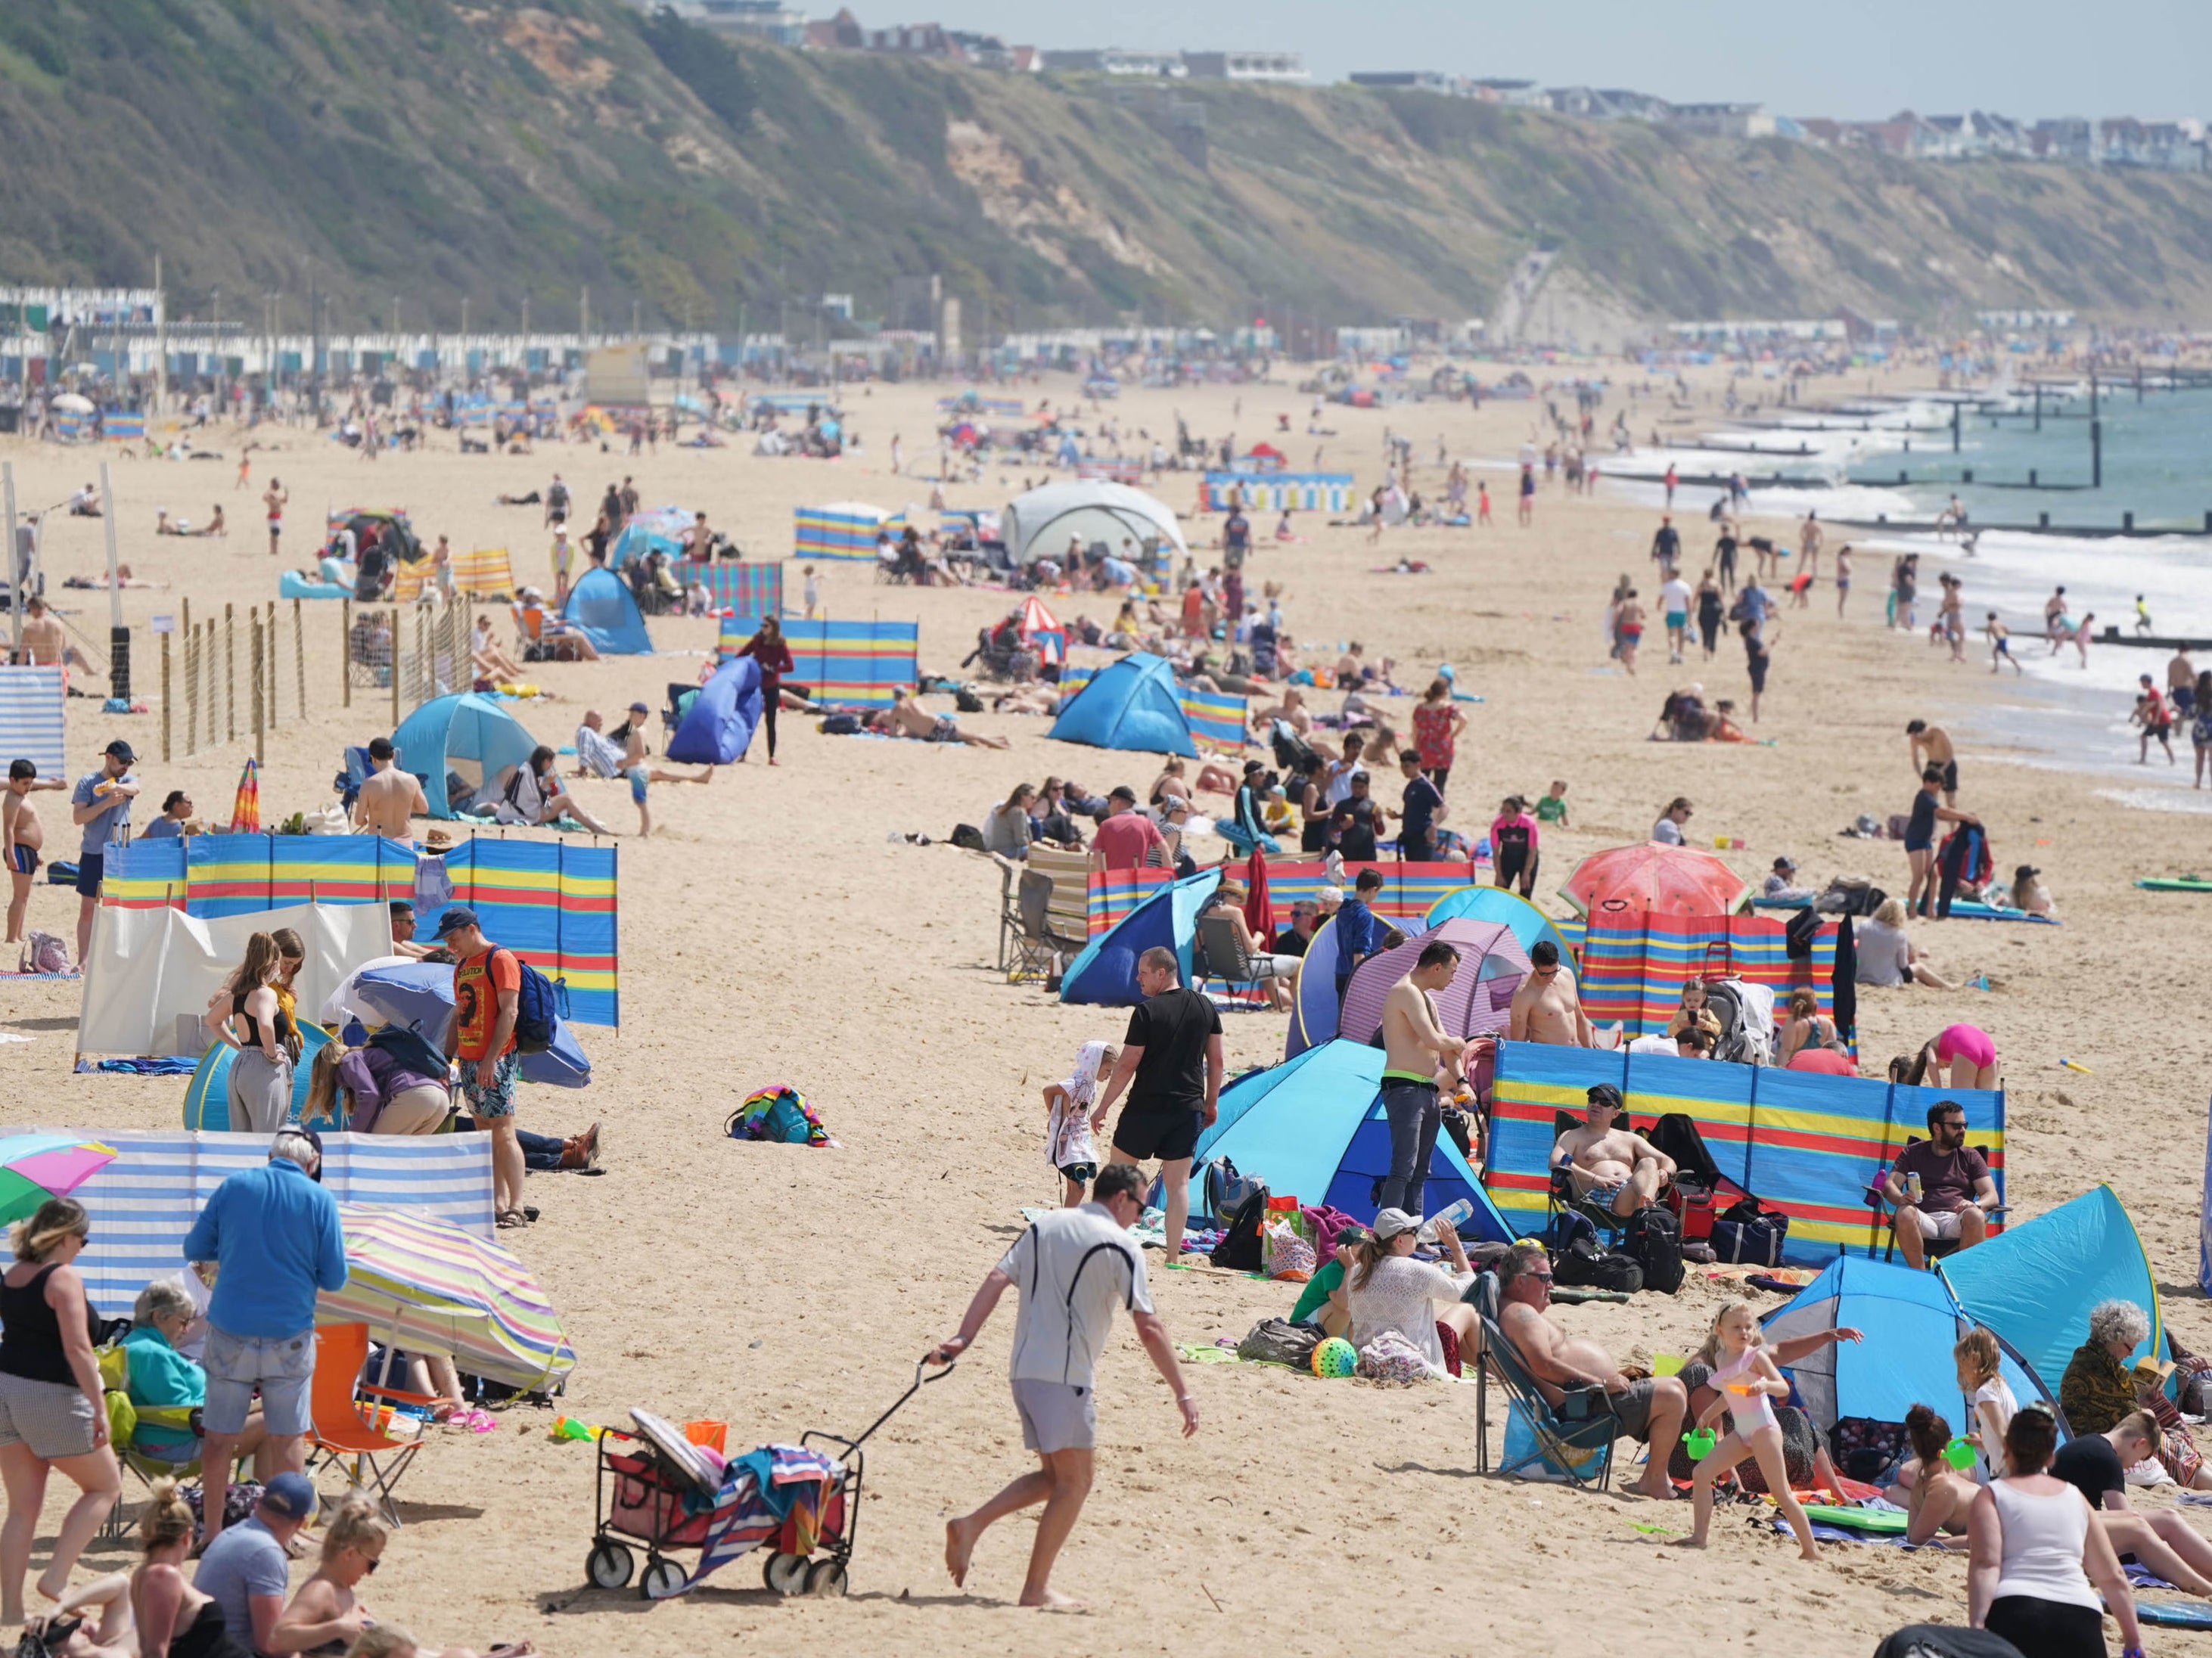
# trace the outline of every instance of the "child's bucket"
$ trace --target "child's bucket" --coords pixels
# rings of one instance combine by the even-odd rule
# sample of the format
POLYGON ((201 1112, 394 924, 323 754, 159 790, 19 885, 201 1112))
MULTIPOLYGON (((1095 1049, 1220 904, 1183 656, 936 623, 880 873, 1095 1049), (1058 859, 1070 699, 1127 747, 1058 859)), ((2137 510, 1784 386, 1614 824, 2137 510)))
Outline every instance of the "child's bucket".
POLYGON ((687 1422, 682 1425, 688 1442, 709 1448, 719 1454, 726 1454, 726 1423, 718 1420, 703 1419, 687 1422))

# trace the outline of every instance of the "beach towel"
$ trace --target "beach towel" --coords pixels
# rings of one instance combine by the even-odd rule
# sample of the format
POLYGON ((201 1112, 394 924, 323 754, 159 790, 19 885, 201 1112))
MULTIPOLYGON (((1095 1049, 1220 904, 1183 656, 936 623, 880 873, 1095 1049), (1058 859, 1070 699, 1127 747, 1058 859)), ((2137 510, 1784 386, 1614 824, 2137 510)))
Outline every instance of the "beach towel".
POLYGON ((1052 1115, 1045 1121, 1044 1157, 1055 1169, 1070 1169, 1079 1163, 1098 1163, 1098 1145, 1091 1137, 1091 1112, 1098 1102, 1099 1071, 1106 1064, 1106 1042, 1086 1042, 1075 1052, 1075 1070, 1059 1084, 1066 1097, 1052 1108, 1052 1115))
POLYGON ((787 1445, 765 1446, 728 1463, 714 1504, 698 1566, 679 1593, 687 1593, 714 1570, 777 1536, 794 1511, 800 1514, 799 1551, 810 1552, 819 1538, 824 1497, 841 1478, 837 1465, 821 1453, 787 1445), (769 1474, 764 1484, 761 1476, 764 1463, 769 1474))

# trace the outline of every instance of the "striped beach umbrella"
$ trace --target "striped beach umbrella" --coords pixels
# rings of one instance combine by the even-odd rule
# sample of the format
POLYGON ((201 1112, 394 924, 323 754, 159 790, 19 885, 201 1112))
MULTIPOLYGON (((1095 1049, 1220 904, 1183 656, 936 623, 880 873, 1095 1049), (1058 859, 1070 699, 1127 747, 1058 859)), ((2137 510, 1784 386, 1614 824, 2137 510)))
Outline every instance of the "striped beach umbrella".
POLYGON ((349 1282, 338 1291, 320 1292, 317 1304, 318 1324, 365 1323, 374 1334, 408 1351, 448 1354, 459 1370, 518 1388, 545 1388, 574 1368, 575 1357, 553 1307, 525 1266, 511 1252, 453 1224, 383 1207, 342 1203, 338 1206, 346 1242, 349 1282))
POLYGON ((259 833, 261 826, 257 762, 250 756, 246 761, 235 796, 230 829, 232 833, 259 833))
POLYGON ((69 1135, 30 1133, 0 1137, 0 1225, 27 1218, 48 1199, 68 1195, 118 1155, 112 1146, 69 1135))

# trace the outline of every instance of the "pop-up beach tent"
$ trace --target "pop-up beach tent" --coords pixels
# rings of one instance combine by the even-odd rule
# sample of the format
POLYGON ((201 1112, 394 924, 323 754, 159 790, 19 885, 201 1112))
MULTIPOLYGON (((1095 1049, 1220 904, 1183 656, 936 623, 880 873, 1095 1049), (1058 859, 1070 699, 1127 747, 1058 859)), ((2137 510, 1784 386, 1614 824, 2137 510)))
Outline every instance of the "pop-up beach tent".
POLYGON ((1975 1321, 1987 1325, 2056 1387, 2075 1350, 2087 1339, 2087 1314, 2100 1302, 2114 1299, 2131 1302, 2148 1315, 2151 1334, 2135 1357, 2161 1354, 2166 1347, 2156 1280, 2134 1224, 2110 1186, 2101 1185, 2042 1215, 2009 1228, 1972 1249, 1959 1251, 1938 1265, 1948 1288, 1975 1321))
MULTIPOLYGON (((182 1125, 186 1130, 215 1133, 245 1131, 231 1123, 228 1083, 238 1052, 223 1042, 216 1042, 205 1052, 188 1082, 183 1106, 182 1125)), ((289 1118, 295 1122, 304 1117, 312 1082, 314 1054, 332 1040, 321 1028, 310 1022, 300 1025, 301 1047, 289 1102, 289 1118)))
POLYGON ((1571 961, 1566 940, 1558 926, 1532 902, 1504 887, 1466 884, 1445 895, 1425 913, 1425 925, 1432 927, 1455 917, 1502 922, 1510 927, 1525 951, 1540 939, 1550 940, 1564 963, 1571 961))
POLYGON ((1462 1040, 1501 1033, 1506 1029, 1512 997, 1529 971, 1529 960, 1510 928, 1502 923, 1460 918, 1444 921, 1399 945, 1376 954, 1357 966, 1349 981, 1337 1018, 1337 1035, 1357 1042, 1370 1042, 1381 1028, 1384 1000, 1391 988, 1413 971, 1423 950, 1431 942, 1449 943, 1458 949, 1461 959, 1451 983, 1431 996, 1445 1033, 1462 1040))
MULTIPOLYGON (((1384 1053, 1367 1044, 1334 1039, 1275 1066, 1243 1076, 1221 1091, 1217 1120, 1200 1137, 1194 1161, 1227 1157, 1241 1173, 1263 1179, 1274 1196, 1295 1196, 1304 1205, 1328 1204, 1368 1224, 1376 1213, 1376 1184, 1390 1172, 1390 1133, 1379 1096, 1384 1053)), ((1473 1204, 1474 1214, 1457 1228, 1465 1238, 1508 1243, 1517 1236, 1484 1192, 1476 1175, 1449 1138, 1439 1136, 1431 1163, 1422 1206, 1433 1215, 1461 1198, 1473 1204)))
POLYGON ((1007 506, 1001 519, 1004 538, 1012 557, 1024 564, 1043 556, 1060 558, 1073 536, 1086 548, 1102 544, 1110 556, 1121 556, 1123 541, 1133 542, 1139 549, 1160 543, 1185 556, 1188 550, 1174 511, 1152 495, 1128 485, 1101 480, 1054 483, 1019 495, 1007 506))
POLYGON ((617 571, 631 558, 642 558, 656 550, 672 560, 683 556, 682 534, 694 524, 694 513, 680 507, 666 505, 643 509, 628 518, 608 550, 607 568, 617 571))
POLYGON ((1134 652, 1091 677, 1078 694, 1064 705, 1048 735, 1054 738, 1103 748, 1197 757, 1197 750, 1171 665, 1162 657, 1134 652))
POLYGON ((1111 927, 1091 939, 1063 974, 1061 997, 1063 1003, 1117 1006, 1133 1005, 1144 999, 1136 978, 1137 960, 1146 950, 1162 946, 1176 950, 1182 981, 1190 983, 1196 914, 1220 883, 1222 870, 1212 868, 1160 885, 1111 927))
POLYGON ((478 694, 468 692, 438 697, 422 704, 404 721, 392 738, 399 764, 422 781, 433 817, 451 819, 507 767, 526 765, 538 743, 501 704, 478 694))
MULTIPOLYGON (((1763 1319, 1766 1345, 1848 1327, 1863 1332, 1863 1340, 1826 1345, 1788 1368, 1808 1412, 1822 1428, 1832 1428, 1838 1417, 1861 1417, 1887 1423, 1902 1423, 1913 1403, 1925 1404, 1947 1418, 1959 1433, 1966 1432, 1972 1413, 1958 1386, 1952 1347, 1976 1322, 1936 1274, 1872 1259, 1845 1256, 1834 1260, 1794 1298, 1763 1319)), ((2043 1378, 2003 1343, 2001 1331, 2000 1371, 2019 1404, 2053 1398, 2043 1378)))
POLYGON ((609 569, 587 569, 570 589, 561 611, 562 619, 581 629, 601 655, 653 653, 653 645, 641 612, 628 584, 609 569))
POLYGON ((723 662, 703 686, 696 688, 667 747, 667 757, 677 763, 732 764, 746 752, 762 714, 763 700, 758 662, 751 658, 737 658, 723 662))

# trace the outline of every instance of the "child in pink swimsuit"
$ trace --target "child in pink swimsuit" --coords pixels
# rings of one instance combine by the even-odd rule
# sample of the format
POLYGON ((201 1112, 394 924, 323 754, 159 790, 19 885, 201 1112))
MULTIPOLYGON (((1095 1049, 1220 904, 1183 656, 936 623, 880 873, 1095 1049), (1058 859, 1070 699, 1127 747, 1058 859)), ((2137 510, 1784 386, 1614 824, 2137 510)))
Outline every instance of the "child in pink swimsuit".
POLYGON ((1818 1550, 1805 1513, 1790 1488, 1781 1430, 1773 1412, 1771 1399, 1787 1397, 1790 1388, 1763 1348, 1763 1336, 1754 1309, 1747 1302, 1735 1301, 1723 1305, 1698 1357, 1713 1369, 1710 1382, 1717 1396, 1694 1426, 1704 1429, 1726 1409, 1731 1417, 1731 1429, 1696 1466, 1693 1489, 1693 1530, 1684 1546, 1705 1547, 1711 1515, 1716 1480, 1747 1456, 1755 1457, 1770 1491, 1799 1542, 1802 1558, 1818 1559, 1818 1550))
POLYGON ((1957 1023, 1944 1029, 1934 1041, 1936 1060, 1949 1066, 1949 1084, 1953 1088, 1971 1087, 1990 1089, 1996 1085, 1996 1058, 1993 1039, 1978 1027, 1966 1023, 1957 1023))

